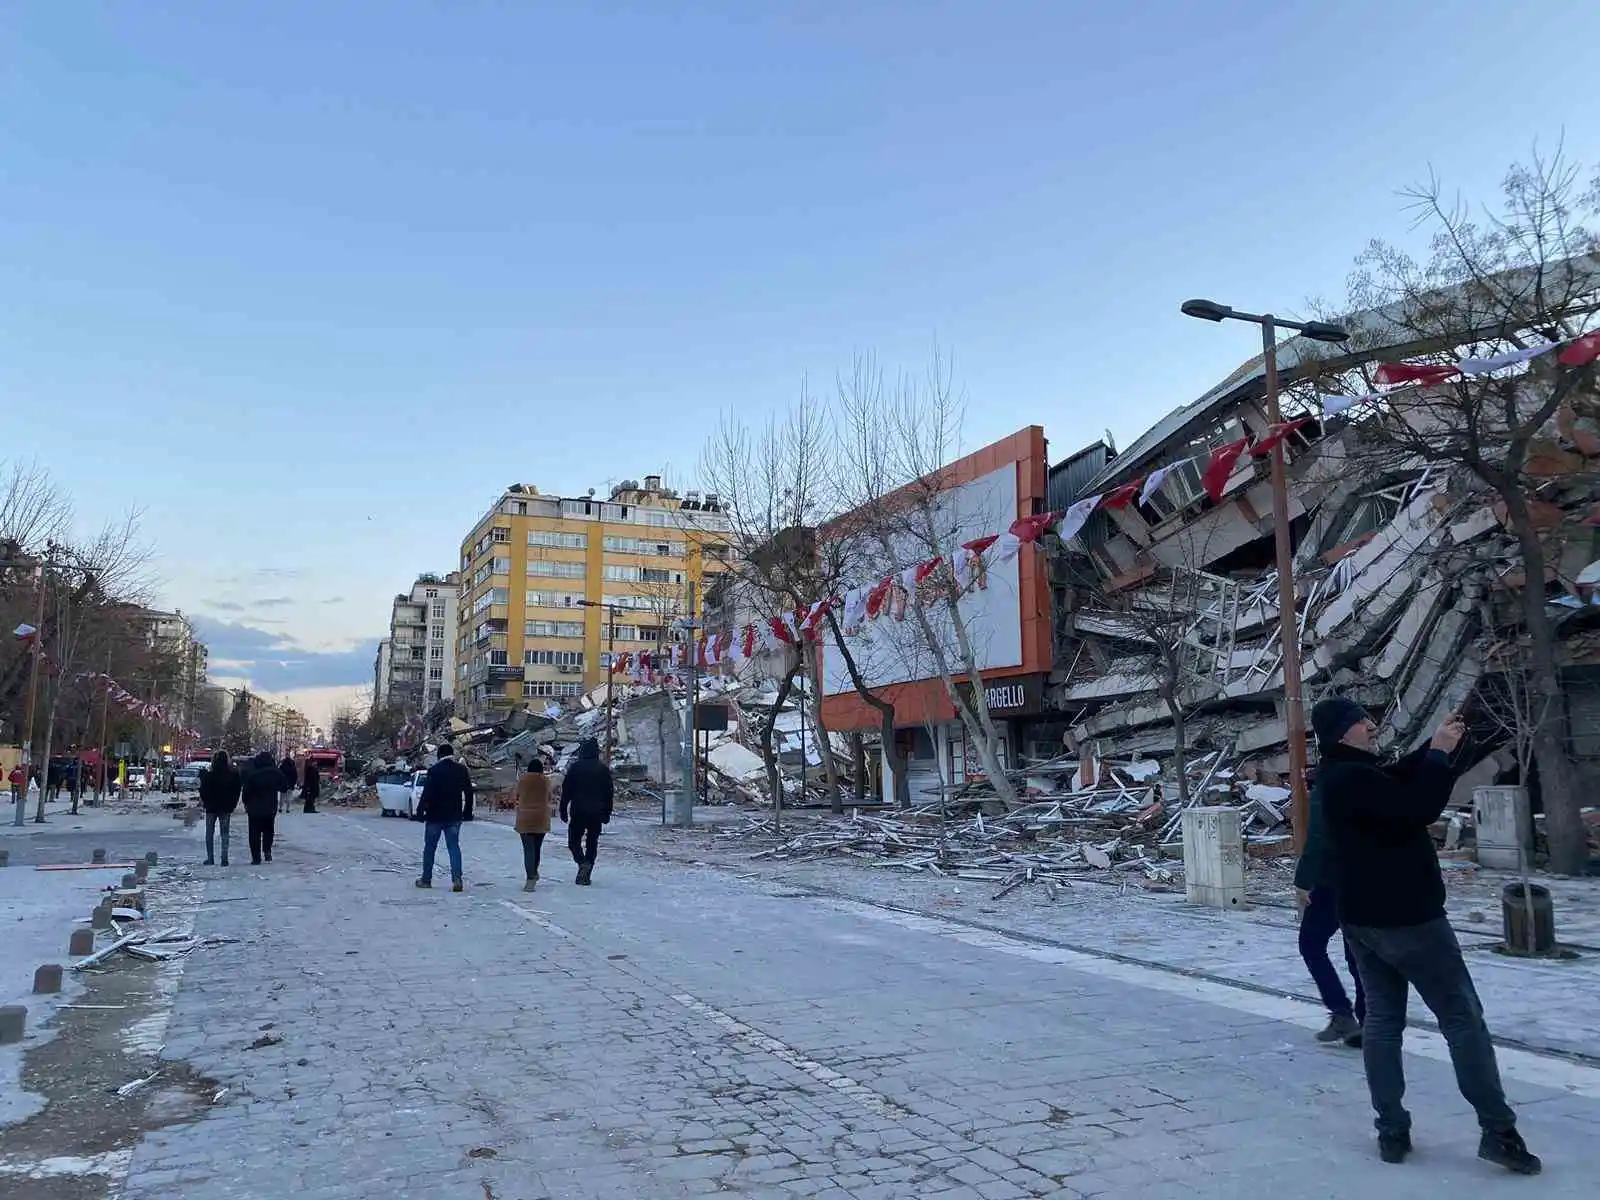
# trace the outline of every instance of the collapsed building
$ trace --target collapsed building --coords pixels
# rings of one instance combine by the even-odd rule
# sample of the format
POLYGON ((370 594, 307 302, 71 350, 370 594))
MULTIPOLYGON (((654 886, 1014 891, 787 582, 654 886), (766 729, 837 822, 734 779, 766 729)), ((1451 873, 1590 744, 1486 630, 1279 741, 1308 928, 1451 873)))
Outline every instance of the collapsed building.
MULTIPOLYGON (((1422 742, 1451 709, 1466 710, 1484 753, 1508 739, 1492 700, 1515 686, 1522 588, 1544 586, 1560 637, 1568 750, 1583 774, 1600 772, 1600 614, 1591 602, 1600 551, 1591 514, 1600 498, 1600 439, 1567 403, 1530 445, 1523 477, 1547 547, 1548 579, 1525 581, 1520 550, 1494 493, 1468 471, 1375 451, 1377 422, 1402 422, 1416 429, 1434 413, 1427 388, 1389 395, 1382 406, 1325 417, 1312 382, 1329 374, 1328 347, 1297 337, 1279 347, 1286 415, 1303 420, 1283 441, 1305 708, 1333 691, 1357 699, 1378 717, 1386 747, 1403 750, 1422 742)), ((1264 362, 1258 357, 1192 403, 1169 414, 1122 452, 1097 442, 1051 469, 1051 508, 1116 488, 1165 463, 1176 463, 1160 490, 1124 507, 1099 510, 1053 561, 1055 661, 1049 697, 1068 747, 1110 758, 1156 758, 1169 776, 1181 733, 1187 748, 1213 750, 1280 780, 1289 769, 1269 459, 1243 455, 1213 500, 1197 466, 1215 448, 1268 435, 1264 362)), ((1390 309, 1351 318, 1361 334, 1333 369, 1346 370, 1441 348, 1399 335, 1390 309)), ((1506 774, 1514 756, 1503 754, 1467 778, 1466 787, 1506 774)))

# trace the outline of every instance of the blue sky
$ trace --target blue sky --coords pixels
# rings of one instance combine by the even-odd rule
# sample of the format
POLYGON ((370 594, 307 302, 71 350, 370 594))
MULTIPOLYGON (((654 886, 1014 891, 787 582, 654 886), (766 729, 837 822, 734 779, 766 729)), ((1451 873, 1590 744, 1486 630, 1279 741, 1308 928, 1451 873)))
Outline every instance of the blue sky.
POLYGON ((1340 297, 1352 258, 1371 236, 1408 236, 1397 190, 1434 169, 1468 194, 1489 198, 1507 163, 1564 135, 1572 157, 1600 162, 1600 110, 1589 60, 1561 48, 1600 43, 1600 6, 1544 0, 1523 12, 1449 0, 1349 0, 1344 5, 831 2, 603 3, 383 0, 82 3, 8 4, 0 56, 0 456, 35 455, 71 485, 86 521, 138 504, 159 551, 165 601, 204 617, 214 652, 274 691, 294 693, 365 681, 391 596, 418 571, 449 569, 464 528, 513 480, 571 493, 660 469, 686 480, 720 411, 758 417, 872 349, 887 364, 919 367, 935 339, 953 353, 974 444, 1038 421, 1062 455, 1109 427, 1125 443, 1250 354, 1250 332, 1183 320, 1176 305, 1191 294, 1292 312, 1313 295, 1340 297))

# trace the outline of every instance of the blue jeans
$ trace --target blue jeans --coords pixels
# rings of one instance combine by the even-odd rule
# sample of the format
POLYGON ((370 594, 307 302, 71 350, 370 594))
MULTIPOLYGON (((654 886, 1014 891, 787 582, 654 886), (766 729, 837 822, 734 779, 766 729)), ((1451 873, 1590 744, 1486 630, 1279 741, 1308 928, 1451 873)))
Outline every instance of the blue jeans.
POLYGON ((460 822, 440 823, 430 821, 425 824, 425 834, 422 873, 423 880, 431 882, 437 846, 442 833, 444 838, 450 863, 452 882, 458 882, 464 878, 459 837, 460 822))
POLYGON ((1353 978, 1355 989, 1355 1002, 1353 1006, 1328 952, 1330 941, 1340 930, 1336 898, 1327 888, 1315 888, 1310 894, 1310 902, 1301 920, 1298 942, 1300 953, 1317 987, 1324 1005, 1331 1015, 1353 1015, 1358 1022, 1364 1022, 1366 1007, 1365 991, 1348 941, 1341 937, 1344 947, 1346 963, 1353 978))

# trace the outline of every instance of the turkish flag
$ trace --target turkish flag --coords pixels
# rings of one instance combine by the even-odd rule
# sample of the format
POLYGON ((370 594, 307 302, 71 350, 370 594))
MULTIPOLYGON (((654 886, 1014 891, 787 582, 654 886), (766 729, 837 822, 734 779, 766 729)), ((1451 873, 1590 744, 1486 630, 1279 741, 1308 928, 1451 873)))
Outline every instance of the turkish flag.
POLYGON ((1106 493, 1101 498, 1100 507, 1110 509, 1120 509, 1125 507, 1138 497, 1142 486, 1142 480, 1136 480, 1130 483, 1118 487, 1106 493))
POLYGON ((1580 337, 1561 350, 1558 356, 1558 362, 1565 366, 1580 367, 1594 362, 1600 358, 1600 330, 1580 337))
POLYGON ((1236 463, 1248 447, 1248 439, 1241 439, 1212 451, 1208 464, 1202 476, 1202 482, 1207 495, 1215 502, 1219 500, 1236 463))
POLYGON ((1379 366, 1376 375, 1378 382, 1384 384, 1415 383, 1427 386, 1434 386, 1460 374, 1459 369, 1452 365, 1430 364, 1386 363, 1379 366))
POLYGON ((1302 418, 1289 422, 1282 422, 1269 427, 1264 437, 1250 448, 1251 456, 1257 458, 1265 457, 1291 433, 1310 423, 1310 418, 1302 418))

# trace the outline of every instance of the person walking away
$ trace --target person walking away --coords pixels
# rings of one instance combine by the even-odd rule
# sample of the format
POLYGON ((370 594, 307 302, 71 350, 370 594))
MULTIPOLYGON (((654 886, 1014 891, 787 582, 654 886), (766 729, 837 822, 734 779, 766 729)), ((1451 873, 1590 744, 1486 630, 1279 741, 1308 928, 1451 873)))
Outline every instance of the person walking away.
POLYGON ((303 783, 301 789, 301 798, 303 802, 303 812, 308 814, 316 812, 316 802, 320 795, 320 773, 315 763, 309 759, 305 763, 303 783))
POLYGON ((286 755, 277 766, 281 776, 279 813, 288 813, 290 805, 290 797, 297 786, 298 772, 293 759, 286 755))
POLYGON ((1401 1163, 1411 1151, 1411 1116, 1402 1104, 1405 1087, 1402 1045, 1409 988, 1414 988, 1435 1016, 1446 1040, 1460 1091, 1476 1112, 1481 1130, 1478 1157, 1519 1174, 1538 1174, 1542 1165, 1517 1132, 1515 1114, 1506 1101, 1493 1046, 1480 1003, 1456 937, 1445 913, 1445 890, 1430 827, 1447 805, 1454 779, 1450 758, 1465 732, 1460 715, 1450 714, 1425 746, 1393 765, 1383 765, 1374 750, 1377 727, 1353 701, 1335 697, 1318 702, 1312 721, 1322 750, 1321 791, 1330 843, 1338 914, 1368 998, 1363 1055, 1382 1161, 1401 1163))
POLYGON ((1331 940, 1340 929, 1326 824, 1322 809, 1321 776, 1316 777, 1311 788, 1307 837, 1295 872, 1296 906, 1300 919, 1298 945, 1301 956, 1331 1017, 1327 1026, 1316 1035, 1319 1042, 1330 1044, 1342 1041, 1352 1048, 1361 1048, 1366 1007, 1365 993, 1348 940, 1341 936, 1346 964, 1354 981, 1355 999, 1353 1006, 1327 950, 1331 940))
POLYGON ((229 850, 231 817, 239 803, 242 787, 241 776, 232 768, 227 754, 219 749, 214 755, 208 768, 202 771, 199 786, 200 800, 206 815, 206 866, 215 865, 215 851, 214 838, 217 827, 221 828, 221 866, 229 866, 229 850))
POLYGON ((568 841, 570 851, 578 867, 576 883, 584 886, 591 885, 601 827, 609 821, 613 812, 614 790, 613 778, 609 767, 599 760, 599 743, 591 737, 581 743, 575 761, 566 773, 561 792, 560 815, 563 822, 569 825, 568 841))
POLYGON ((425 825, 422 873, 414 886, 430 889, 437 846, 442 835, 445 841, 451 870, 453 892, 464 891, 463 865, 459 839, 461 823, 473 820, 474 790, 469 770, 454 758, 452 745, 446 743, 439 745, 436 763, 428 770, 414 817, 425 825))
POLYGON ((242 773, 241 787, 243 803, 247 818, 249 848, 253 865, 272 862, 275 827, 282 776, 269 751, 261 751, 251 761, 250 765, 242 773))
POLYGON ((544 772, 540 758, 535 754, 527 764, 524 772, 518 779, 515 830, 521 837, 526 878, 523 891, 533 891, 538 881, 542 845, 551 825, 551 780, 544 772))

